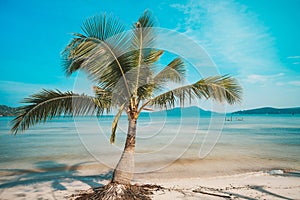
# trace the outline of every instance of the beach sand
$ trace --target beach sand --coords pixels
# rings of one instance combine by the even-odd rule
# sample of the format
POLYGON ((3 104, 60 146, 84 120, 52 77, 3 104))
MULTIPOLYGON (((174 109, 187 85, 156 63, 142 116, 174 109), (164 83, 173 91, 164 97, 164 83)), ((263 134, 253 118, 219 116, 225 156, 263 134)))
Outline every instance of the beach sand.
POLYGON ((167 180, 152 180, 151 183, 157 184, 165 187, 169 189, 162 191, 158 191, 153 195, 153 199, 157 200, 170 199, 271 199, 300 199, 300 173, 291 174, 289 173, 274 175, 264 172, 253 172, 249 173, 245 173, 236 175, 224 176, 220 176, 208 178, 171 179, 167 180))
MULTIPOLYGON (((151 173, 140 174, 136 174, 133 183, 140 184, 154 184, 163 186, 165 189, 153 192, 152 198, 157 200, 162 199, 251 199, 300 199, 300 172, 283 170, 274 170, 251 172, 246 172, 227 175, 213 174, 195 178, 197 176, 192 172, 197 170, 195 165, 184 168, 190 173, 180 174, 181 168, 176 168, 171 166, 163 170, 151 173)), ((49 176, 45 175, 41 177, 38 176, 29 178, 23 175, 17 174, 2 176, 1 182, 7 183, 6 187, 0 189, 0 200, 9 200, 14 199, 18 200, 29 199, 67 199, 72 195, 88 189, 92 186, 96 187, 103 185, 108 184, 111 177, 111 170, 106 173, 102 173, 97 169, 97 165, 90 165, 76 170, 76 173, 71 176, 62 176, 61 174, 55 177, 55 173, 51 172, 49 176), (10 179, 15 181, 8 181, 10 179), (18 183, 23 182, 23 184, 18 183)))

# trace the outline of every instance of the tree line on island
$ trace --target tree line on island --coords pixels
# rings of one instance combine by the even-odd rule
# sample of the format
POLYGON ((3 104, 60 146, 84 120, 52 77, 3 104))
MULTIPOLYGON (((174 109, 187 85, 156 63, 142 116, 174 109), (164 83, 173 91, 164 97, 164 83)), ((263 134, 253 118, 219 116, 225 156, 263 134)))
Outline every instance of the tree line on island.
POLYGON ((300 107, 290 108, 278 108, 266 107, 262 107, 264 108, 260 108, 245 110, 238 111, 231 113, 234 114, 241 115, 258 114, 265 114, 263 115, 272 114, 300 114, 300 107))
MULTIPOLYGON (((290 115, 296 114, 300 114, 300 107, 288 108, 280 108, 264 107, 262 108, 250 109, 237 111, 227 114, 240 115, 263 114, 265 115, 270 114, 292 114, 290 115)), ((205 110, 195 106, 191 106, 193 107, 189 107, 181 108, 177 107, 166 111, 168 116, 169 115, 176 116, 181 114, 184 110, 184 113, 190 113, 194 115, 196 114, 194 113, 198 113, 202 116, 204 116, 211 115, 212 111, 205 110)), ((0 105, 0 116, 15 116, 17 108, 4 105, 0 105)), ((140 113, 143 115, 149 115, 146 113, 140 113)))
POLYGON ((4 105, 0 105, 0 116, 14 116, 16 115, 16 111, 17 109, 13 107, 11 107, 4 105))

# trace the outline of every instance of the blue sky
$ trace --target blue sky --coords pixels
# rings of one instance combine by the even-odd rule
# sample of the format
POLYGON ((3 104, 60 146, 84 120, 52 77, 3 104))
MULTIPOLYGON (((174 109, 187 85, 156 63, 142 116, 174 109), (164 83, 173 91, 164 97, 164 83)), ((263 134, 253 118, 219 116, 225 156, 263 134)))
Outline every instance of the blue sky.
POLYGON ((261 0, 187 1, 110 1, 82 0, 48 1, 30 0, 26 1, 8 0, 0 0, 0 17, 2 28, 0 33, 1 39, 0 53, 1 57, 0 80, 0 104, 19 107, 21 99, 44 88, 50 89, 55 88, 63 90, 73 89, 74 77, 66 79, 61 66, 60 53, 71 38, 71 33, 80 32, 80 27, 85 18, 105 12, 112 13, 129 26, 147 9, 157 17, 159 27, 175 30, 186 35, 194 40, 204 48, 216 64, 221 74, 230 74, 237 78, 243 87, 244 91, 244 99, 241 105, 232 106, 228 110, 236 110, 266 106, 281 107, 295 107, 300 105, 300 14, 298 10, 300 6, 300 0, 281 0, 273 1, 261 0))

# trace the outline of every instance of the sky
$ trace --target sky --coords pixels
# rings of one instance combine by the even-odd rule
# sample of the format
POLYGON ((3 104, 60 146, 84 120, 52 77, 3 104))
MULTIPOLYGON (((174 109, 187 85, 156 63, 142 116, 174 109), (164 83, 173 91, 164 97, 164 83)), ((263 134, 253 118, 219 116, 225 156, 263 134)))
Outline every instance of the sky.
POLYGON ((240 110, 261 107, 300 107, 300 11, 300 0, 278 0, 274 1, 260 0, 235 0, 195 1, 191 0, 175 1, 137 1, 133 0, 121 1, 71 0, 35 0, 22 1, 14 0, 0 0, 0 20, 2 27, 0 32, 1 42, 0 54, 1 58, 0 77, 0 104, 11 106, 21 106, 20 101, 27 96, 39 91, 43 88, 48 89, 72 90, 76 77, 66 78, 62 70, 60 54, 72 37, 71 33, 82 32, 80 28, 84 20, 91 16, 98 15, 104 12, 113 14, 130 27, 145 10, 149 10, 156 17, 159 27, 175 31, 192 39, 204 49, 216 65, 220 74, 229 74, 236 78, 243 88, 243 100, 241 104, 229 107, 229 110, 240 110))

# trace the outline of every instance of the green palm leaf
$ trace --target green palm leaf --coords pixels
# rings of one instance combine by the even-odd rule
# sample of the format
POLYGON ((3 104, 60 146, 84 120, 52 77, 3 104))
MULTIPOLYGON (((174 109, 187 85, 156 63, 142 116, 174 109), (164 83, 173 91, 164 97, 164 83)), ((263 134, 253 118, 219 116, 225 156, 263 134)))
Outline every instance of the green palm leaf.
POLYGON ((117 127, 119 119, 125 107, 125 103, 122 105, 121 105, 119 109, 117 114, 115 115, 112 125, 112 131, 110 139, 110 142, 111 144, 115 142, 116 132, 117 127))
MULTIPOLYGON (((140 83, 140 78, 141 74, 145 75, 146 74, 147 75, 145 71, 142 71, 141 67, 149 67, 150 63, 148 63, 144 61, 148 59, 146 58, 151 58, 151 55, 156 55, 151 53, 152 49, 148 48, 154 43, 155 39, 155 34, 152 28, 155 25, 154 20, 150 12, 146 11, 138 20, 138 22, 134 25, 133 29, 132 48, 133 49, 135 50, 134 54, 134 58, 132 63, 135 68, 137 68, 136 73, 136 79, 134 83, 135 88, 133 92, 134 97, 138 93, 138 89, 141 85, 145 85, 142 83, 140 83)), ((156 61, 160 56, 160 51, 158 55, 159 56, 154 57, 154 61, 156 61)))
POLYGON ((23 131, 27 129, 31 126, 35 124, 40 122, 44 122, 48 119, 51 119, 56 116, 65 115, 71 115, 73 116, 91 114, 97 112, 97 114, 102 114, 105 109, 109 109, 109 99, 98 99, 84 95, 75 94, 72 92, 61 92, 58 90, 55 91, 51 90, 44 90, 40 92, 29 97, 25 99, 23 103, 27 103, 28 105, 18 108, 17 113, 18 113, 17 117, 12 120, 12 127, 11 131, 16 134, 19 131, 23 131))
POLYGON ((108 15, 104 13, 104 14, 101 15, 88 18, 83 24, 82 29, 86 36, 93 38, 97 38, 100 40, 104 41, 116 35, 124 33, 125 29, 125 25, 121 23, 120 24, 120 20, 112 15, 108 15))
MULTIPOLYGON (((141 70, 144 72, 140 75, 140 77, 139 84, 143 83, 138 89, 138 96, 140 100, 144 100, 152 96, 154 91, 159 91, 163 90, 163 87, 165 83, 169 81, 173 82, 178 83, 183 81, 185 76, 185 69, 184 62, 179 58, 175 58, 174 60, 170 62, 167 66, 156 75, 153 78, 153 73, 151 68, 151 71, 147 72, 148 68, 149 67, 145 67, 146 69, 141 70)), ((158 59, 154 60, 157 61, 158 59)))
POLYGON ((102 87, 111 89, 122 79, 124 85, 127 90, 127 95, 130 96, 130 93, 125 75, 126 72, 130 70, 131 65, 127 64, 133 59, 129 56, 123 56, 130 51, 130 38, 127 32, 125 32, 125 26, 120 23, 117 19, 111 16, 108 16, 104 15, 93 17, 85 21, 82 28, 85 35, 81 34, 74 34, 75 37, 69 44, 62 53, 64 61, 63 63, 66 74, 69 75, 78 70, 82 69, 87 72, 90 78, 94 81, 102 85, 102 87))
POLYGON ((149 50, 148 54, 145 54, 144 56, 144 60, 143 62, 147 65, 149 66, 158 61, 163 54, 164 52, 163 50, 149 49, 149 50))
POLYGON ((242 90, 238 83, 237 83, 235 79, 229 76, 215 76, 200 80, 193 84, 184 86, 168 91, 157 96, 151 99, 144 104, 139 111, 140 113, 146 105, 157 106, 161 108, 166 108, 174 107, 177 101, 182 105, 184 105, 186 99, 190 101, 195 98, 202 99, 207 99, 211 98, 221 102, 227 101, 230 105, 241 101, 241 96, 242 90))
POLYGON ((93 86, 93 90, 95 94, 98 99, 104 99, 102 98, 111 99, 112 97, 112 92, 110 90, 106 90, 99 86, 93 86))
POLYGON ((177 82, 175 83, 181 82, 185 75, 186 70, 185 69, 184 63, 180 58, 176 58, 172 61, 162 70, 154 77, 154 82, 158 84, 160 84, 168 81, 177 82))

